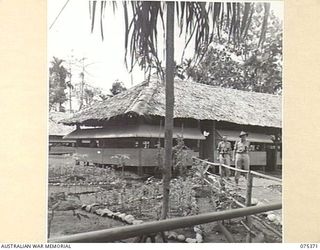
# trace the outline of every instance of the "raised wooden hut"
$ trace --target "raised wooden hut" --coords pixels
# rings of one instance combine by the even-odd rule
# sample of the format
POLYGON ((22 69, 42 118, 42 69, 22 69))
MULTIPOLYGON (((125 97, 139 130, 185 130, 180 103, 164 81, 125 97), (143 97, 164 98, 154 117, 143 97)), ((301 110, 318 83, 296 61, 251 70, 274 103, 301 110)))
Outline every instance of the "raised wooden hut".
MULTIPOLYGON (((241 130, 248 131, 252 147, 251 156, 251 165, 262 166, 272 169, 277 165, 282 165, 277 143, 281 137, 281 96, 254 92, 249 92, 206 85, 190 81, 183 81, 176 78, 175 84, 174 137, 183 136, 186 145, 189 149, 189 154, 214 161, 217 157, 216 147, 222 135, 227 135, 230 141, 236 141, 241 130)), ((127 166, 149 167, 158 165, 159 151, 159 145, 163 148, 163 128, 165 112, 165 88, 164 83, 156 79, 151 79, 133 87, 128 90, 102 102, 94 105, 76 114, 72 117, 61 121, 64 125, 74 125, 78 128, 63 138, 77 140, 76 151, 80 154, 86 155, 87 161, 99 164, 116 164, 116 160, 111 157, 117 154, 126 154, 131 158, 125 162, 127 166), (84 129, 89 126, 96 128, 84 129)))

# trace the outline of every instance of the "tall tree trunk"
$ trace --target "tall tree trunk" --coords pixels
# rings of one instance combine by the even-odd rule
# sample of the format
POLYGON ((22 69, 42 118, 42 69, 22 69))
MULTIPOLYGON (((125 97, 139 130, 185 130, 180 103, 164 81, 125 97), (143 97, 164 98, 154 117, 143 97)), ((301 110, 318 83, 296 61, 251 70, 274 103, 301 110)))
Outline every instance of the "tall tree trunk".
POLYGON ((169 199, 170 185, 172 162, 172 139, 173 129, 174 99, 174 6, 174 2, 167 2, 166 38, 166 66, 165 73, 166 95, 166 102, 165 125, 165 138, 164 145, 165 149, 164 158, 163 181, 163 201, 162 208, 161 219, 166 219, 168 214, 169 206, 169 199))
POLYGON ((63 112, 62 104, 63 103, 59 102, 59 109, 58 107, 59 112, 63 112))
POLYGON ((69 104, 70 114, 72 111, 72 86, 73 88, 72 83, 72 77, 71 66, 69 69, 70 76, 69 91, 69 104))
POLYGON ((81 83, 80 87, 81 85, 80 92, 80 100, 79 111, 81 110, 83 106, 84 92, 84 83, 85 85, 84 79, 84 75, 85 69, 84 60, 87 58, 83 58, 81 59, 82 61, 82 72, 80 73, 81 75, 81 83))
POLYGON ((70 88, 69 101, 69 107, 71 113, 72 111, 72 97, 71 90, 70 88))
POLYGON ((84 92, 84 74, 82 74, 82 79, 80 89, 80 100, 79 111, 81 110, 83 106, 84 92))

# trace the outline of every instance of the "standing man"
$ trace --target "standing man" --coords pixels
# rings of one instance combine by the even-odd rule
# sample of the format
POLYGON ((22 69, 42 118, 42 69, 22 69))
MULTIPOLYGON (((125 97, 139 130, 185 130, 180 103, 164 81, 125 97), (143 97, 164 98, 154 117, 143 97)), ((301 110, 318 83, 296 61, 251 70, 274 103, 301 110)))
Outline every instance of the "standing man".
POLYGON ((221 166, 224 164, 228 166, 230 166, 231 156, 232 146, 231 148, 231 143, 227 141, 227 136, 223 136, 221 141, 218 144, 217 150, 219 154, 219 157, 218 157, 220 165, 220 176, 222 177, 226 176, 228 179, 230 175, 230 169, 221 166))
MULTIPOLYGON (((249 148, 250 144, 247 140, 248 133, 241 131, 240 136, 239 134, 240 140, 235 143, 233 155, 233 160, 235 160, 235 165, 237 169, 240 169, 249 170, 250 163, 249 154, 249 148)), ((237 185, 240 177, 240 172, 236 171, 235 176, 235 181, 237 185)))

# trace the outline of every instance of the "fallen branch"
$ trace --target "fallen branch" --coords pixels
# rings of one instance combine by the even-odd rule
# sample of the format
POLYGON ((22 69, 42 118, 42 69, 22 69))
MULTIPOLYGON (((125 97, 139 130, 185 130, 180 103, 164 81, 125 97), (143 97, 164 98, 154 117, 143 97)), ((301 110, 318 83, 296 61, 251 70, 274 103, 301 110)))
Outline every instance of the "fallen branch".
POLYGON ((234 202, 239 206, 242 207, 247 207, 245 205, 238 201, 234 198, 230 196, 227 197, 232 200, 234 202))
POLYGON ((257 222, 261 224, 266 228, 271 231, 278 236, 282 238, 282 233, 272 227, 264 222, 263 220, 258 217, 254 215, 251 216, 257 221, 257 222))
POLYGON ((234 243, 236 242, 233 236, 227 228, 219 221, 218 220, 218 225, 221 231, 229 243, 234 243))
POLYGON ((255 236, 257 236, 257 234, 250 229, 243 221, 240 221, 240 222, 245 228, 248 232, 255 236))

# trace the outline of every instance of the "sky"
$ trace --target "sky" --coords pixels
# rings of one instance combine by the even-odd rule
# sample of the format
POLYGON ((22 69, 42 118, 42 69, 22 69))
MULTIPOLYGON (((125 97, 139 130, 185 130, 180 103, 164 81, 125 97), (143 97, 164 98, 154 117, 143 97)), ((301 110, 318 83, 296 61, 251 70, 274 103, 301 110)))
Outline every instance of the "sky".
MULTIPOLYGON (((91 22, 89 12, 89 1, 85 0, 70 0, 56 21, 54 22, 55 19, 67 0, 48 0, 48 62, 51 62, 53 56, 64 59, 68 62, 73 58, 86 58, 84 63, 89 66, 86 67, 85 81, 94 87, 98 87, 106 91, 111 88, 112 83, 116 80, 122 81, 128 88, 133 85, 140 83, 144 80, 144 73, 137 67, 129 74, 124 62, 124 22, 122 10, 117 11, 113 13, 112 7, 106 9, 104 21, 104 29, 105 39, 102 41, 100 33, 100 26, 97 21, 94 33, 91 33, 91 22), (49 29, 53 22, 53 26, 49 29)), ((184 45, 184 38, 178 36, 176 31, 175 46, 175 58, 177 62, 180 62, 184 45)), ((283 3, 280 1, 271 3, 271 8, 278 17, 283 20, 283 3)), ((80 81, 79 77, 80 69, 77 65, 72 67, 73 75, 73 81, 80 81)), ((185 56, 187 58, 192 56, 193 52, 193 44, 191 43, 187 48, 185 56)), ((162 41, 159 44, 159 57, 163 56, 162 41)), ((162 39, 162 32, 160 31, 158 36, 162 39)))

